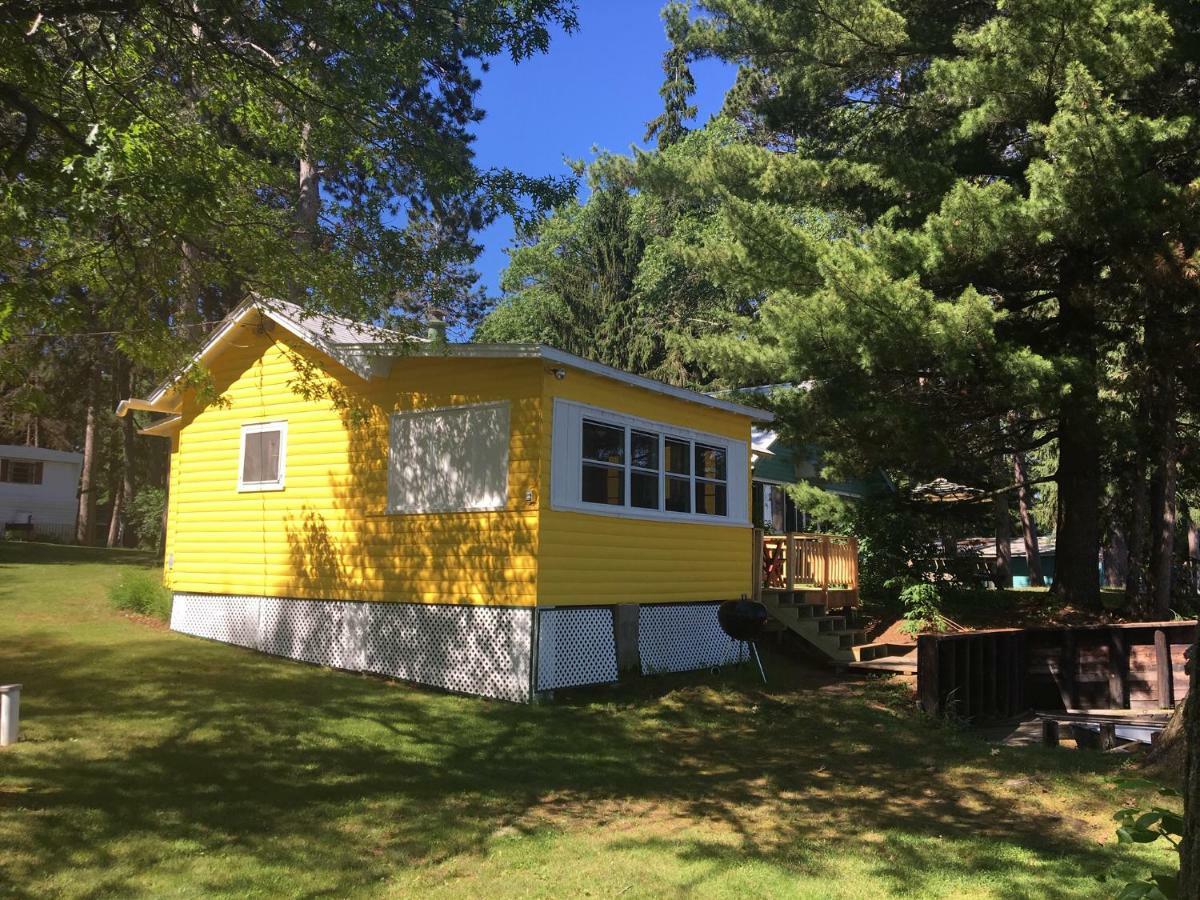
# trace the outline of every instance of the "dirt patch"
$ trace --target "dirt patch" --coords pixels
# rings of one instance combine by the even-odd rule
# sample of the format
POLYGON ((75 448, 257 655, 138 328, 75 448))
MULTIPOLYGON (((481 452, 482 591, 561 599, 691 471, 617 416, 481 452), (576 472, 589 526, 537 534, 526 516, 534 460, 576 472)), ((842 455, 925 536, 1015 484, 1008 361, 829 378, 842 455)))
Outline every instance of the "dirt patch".
POLYGON ((169 630, 169 623, 158 618, 141 614, 128 612, 121 612, 122 617, 137 624, 149 627, 155 630, 164 631, 169 630))

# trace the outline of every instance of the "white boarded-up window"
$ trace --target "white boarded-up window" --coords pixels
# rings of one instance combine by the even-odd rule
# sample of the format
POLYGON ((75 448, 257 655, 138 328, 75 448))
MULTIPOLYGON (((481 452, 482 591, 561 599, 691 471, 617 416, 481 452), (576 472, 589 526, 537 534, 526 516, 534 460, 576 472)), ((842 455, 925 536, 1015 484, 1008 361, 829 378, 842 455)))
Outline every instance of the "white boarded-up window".
POLYGON ((389 511, 395 513, 423 513, 502 509, 506 505, 510 430, 510 411, 508 401, 392 414, 391 420, 389 459, 389 511))

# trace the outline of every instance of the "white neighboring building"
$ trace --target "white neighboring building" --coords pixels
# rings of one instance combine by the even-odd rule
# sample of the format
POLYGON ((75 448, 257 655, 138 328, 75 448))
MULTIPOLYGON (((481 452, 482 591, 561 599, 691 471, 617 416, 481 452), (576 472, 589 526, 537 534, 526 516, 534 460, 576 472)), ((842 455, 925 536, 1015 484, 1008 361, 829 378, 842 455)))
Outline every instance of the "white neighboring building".
POLYGON ((78 488, 83 454, 15 445, 0 445, 0 527, 16 526, 32 532, 66 539, 73 538, 78 506, 78 488))

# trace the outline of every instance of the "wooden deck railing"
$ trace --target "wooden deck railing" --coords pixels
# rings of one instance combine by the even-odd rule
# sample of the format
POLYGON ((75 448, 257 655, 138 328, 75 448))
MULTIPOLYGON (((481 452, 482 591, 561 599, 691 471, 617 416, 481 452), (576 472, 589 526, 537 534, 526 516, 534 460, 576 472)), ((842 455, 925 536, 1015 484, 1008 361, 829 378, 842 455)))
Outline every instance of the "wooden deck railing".
POLYGON ((755 530, 755 544, 759 551, 756 556, 761 561, 756 584, 758 590, 821 592, 827 605, 835 601, 838 606, 858 605, 858 547, 856 538, 836 535, 800 533, 767 535, 755 530))

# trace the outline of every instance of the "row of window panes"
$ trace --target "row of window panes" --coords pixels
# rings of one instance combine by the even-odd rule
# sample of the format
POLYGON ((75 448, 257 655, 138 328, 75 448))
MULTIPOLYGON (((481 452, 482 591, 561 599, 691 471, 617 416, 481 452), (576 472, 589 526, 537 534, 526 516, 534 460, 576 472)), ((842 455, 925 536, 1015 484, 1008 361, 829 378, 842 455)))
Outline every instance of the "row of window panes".
POLYGON ((12 459, 2 459, 0 463, 0 482, 37 485, 42 483, 43 471, 43 464, 39 461, 35 461, 12 459))
POLYGON ((674 512, 727 516, 727 470, 725 449, 635 429, 627 429, 585 419, 582 425, 582 501, 590 503, 674 512), (629 459, 629 503, 625 496, 626 446, 629 459), (662 506, 659 497, 660 478, 664 480, 662 506))

